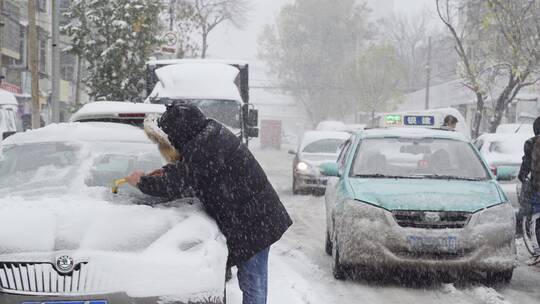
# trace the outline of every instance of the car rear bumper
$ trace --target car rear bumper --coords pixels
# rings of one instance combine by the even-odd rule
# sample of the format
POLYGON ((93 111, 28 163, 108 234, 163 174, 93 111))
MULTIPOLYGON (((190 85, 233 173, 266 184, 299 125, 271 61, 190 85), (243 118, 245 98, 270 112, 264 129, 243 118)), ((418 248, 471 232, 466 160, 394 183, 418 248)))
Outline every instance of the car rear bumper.
POLYGON ((146 304, 160 304, 162 303, 173 304, 224 304, 224 298, 214 299, 207 299, 196 301, 176 301, 171 297, 160 297, 138 298, 134 298, 122 293, 88 296, 43 296, 23 295, 19 295, 3 293, 0 290, 0 303, 5 304, 19 304, 24 303, 39 304, 51 302, 52 303, 56 302, 64 304, 146 304))
POLYGON ((356 265, 377 268, 410 268, 437 271, 458 271, 463 270, 486 271, 500 271, 513 269, 516 265, 515 222, 485 226, 478 226, 473 222, 477 219, 473 216, 465 227, 457 229, 433 229, 401 227, 397 224, 391 212, 381 210, 384 214, 379 220, 369 219, 361 219, 352 212, 342 217, 339 225, 336 229, 337 242, 336 243, 340 258, 340 262, 345 265, 356 265), (429 240, 428 245, 418 243, 418 239, 429 240), (444 245, 429 245, 435 243, 444 245))

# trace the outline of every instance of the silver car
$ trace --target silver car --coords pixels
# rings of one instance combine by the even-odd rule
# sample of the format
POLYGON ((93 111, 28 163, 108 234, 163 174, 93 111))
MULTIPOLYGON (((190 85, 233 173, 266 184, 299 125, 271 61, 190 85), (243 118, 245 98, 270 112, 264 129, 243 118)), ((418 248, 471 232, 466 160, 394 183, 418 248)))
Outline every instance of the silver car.
POLYGON ((146 137, 141 129, 128 125, 109 123, 71 123, 55 125, 13 136, 2 143, 0 167, 0 303, 67 303, 72 304, 141 303, 223 303, 227 254, 226 241, 213 220, 206 215, 196 200, 168 202, 146 196, 134 188, 128 187, 121 188, 118 194, 112 194, 110 187, 112 180, 122 177, 136 169, 148 172, 162 166, 163 162, 155 146, 146 137), (166 204, 159 207, 148 206, 157 202, 166 204))

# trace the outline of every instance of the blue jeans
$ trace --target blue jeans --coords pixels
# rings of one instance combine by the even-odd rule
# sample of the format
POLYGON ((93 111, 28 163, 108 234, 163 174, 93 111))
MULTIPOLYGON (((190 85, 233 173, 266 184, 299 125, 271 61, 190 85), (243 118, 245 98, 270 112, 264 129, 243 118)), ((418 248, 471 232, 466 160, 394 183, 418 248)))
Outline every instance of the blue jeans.
POLYGON ((237 264, 238 271, 237 274, 240 288, 243 294, 243 304, 266 304, 267 300, 267 285, 269 248, 267 248, 258 253, 246 261, 237 264))

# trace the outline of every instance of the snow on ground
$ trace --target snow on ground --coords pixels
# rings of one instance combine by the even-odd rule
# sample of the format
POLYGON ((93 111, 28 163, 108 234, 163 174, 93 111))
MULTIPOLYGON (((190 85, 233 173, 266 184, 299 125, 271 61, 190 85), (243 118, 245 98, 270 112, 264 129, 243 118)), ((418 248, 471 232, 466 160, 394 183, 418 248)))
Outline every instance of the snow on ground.
MULTIPOLYGON (((531 267, 524 265, 528 257, 522 243, 518 241, 520 266, 515 270, 514 278, 508 287, 500 289, 488 288, 480 282, 472 282, 450 284, 435 282, 414 283, 409 286, 395 282, 373 283, 362 281, 336 281, 333 277, 331 268, 332 259, 324 253, 325 210, 323 197, 303 196, 293 196, 291 192, 292 177, 291 172, 293 156, 288 155, 285 148, 281 151, 262 151, 255 148, 255 154, 267 172, 293 219, 294 224, 279 243, 272 247, 269 264, 269 304, 284 304, 379 303, 414 304, 433 303, 464 304, 475 303, 495 304, 522 303, 538 303, 540 299, 540 267, 531 267)), ((229 304, 241 304, 241 295, 236 277, 227 284, 227 299, 229 304)))

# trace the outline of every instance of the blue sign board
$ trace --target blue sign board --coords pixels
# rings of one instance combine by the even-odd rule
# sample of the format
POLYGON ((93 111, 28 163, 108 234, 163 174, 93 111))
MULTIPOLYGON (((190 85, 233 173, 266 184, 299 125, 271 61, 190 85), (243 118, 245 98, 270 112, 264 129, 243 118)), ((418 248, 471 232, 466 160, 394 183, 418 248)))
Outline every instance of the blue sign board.
POLYGON ((434 126, 435 124, 435 117, 433 116, 414 116, 410 115, 412 116, 405 116, 404 119, 404 125, 411 126, 434 126))

